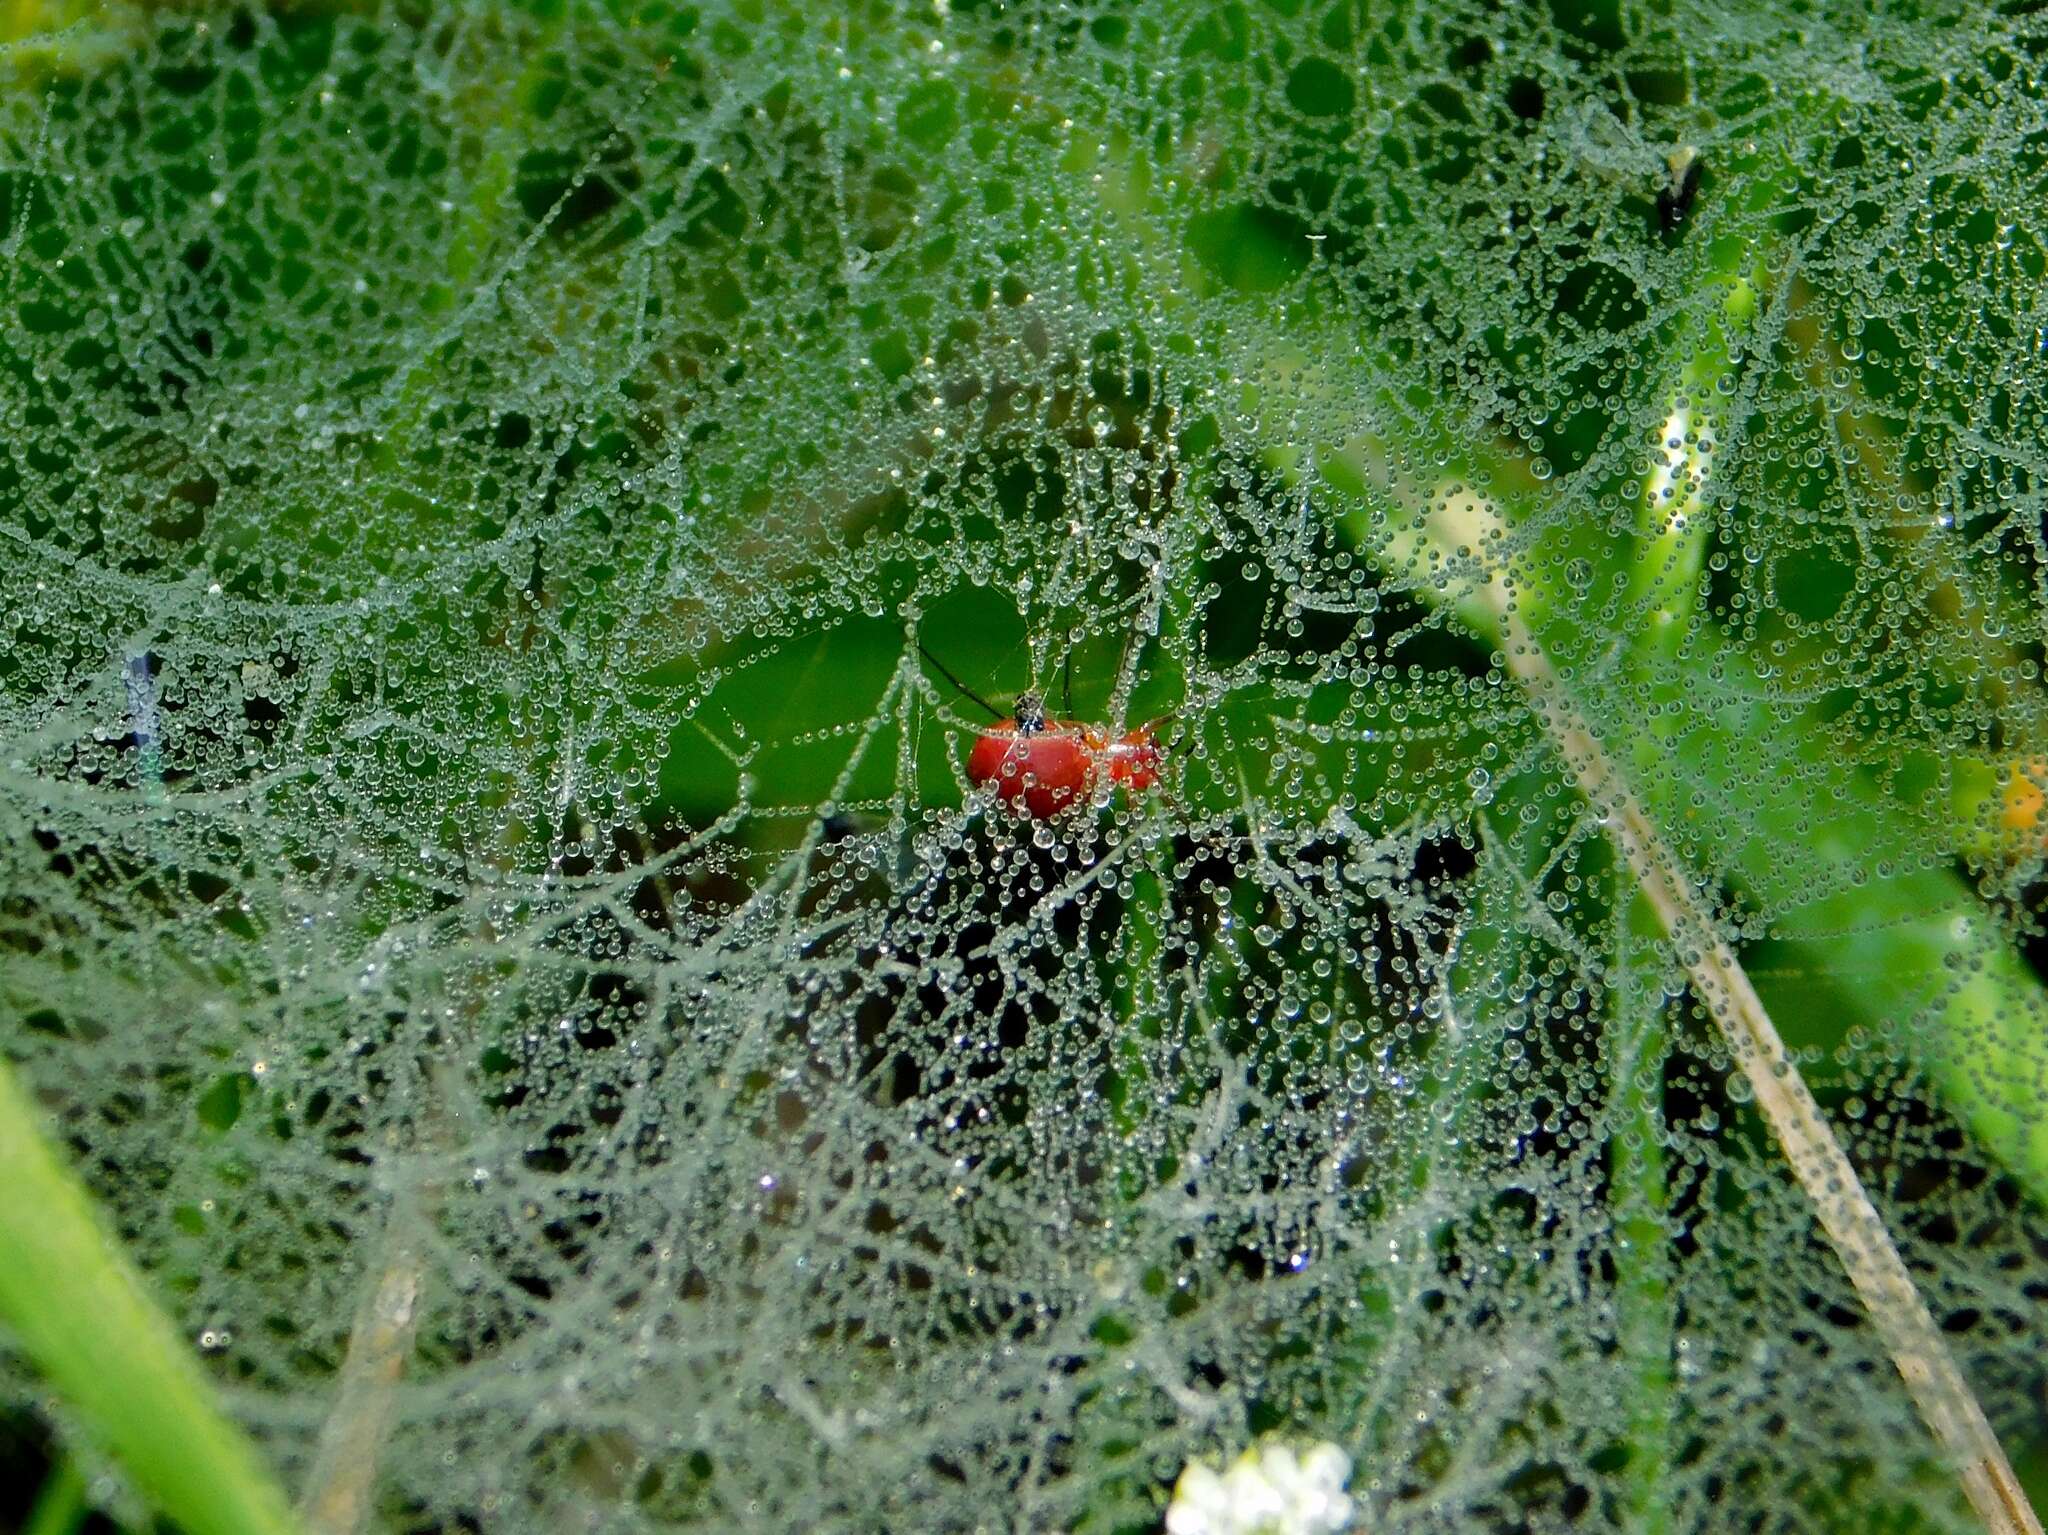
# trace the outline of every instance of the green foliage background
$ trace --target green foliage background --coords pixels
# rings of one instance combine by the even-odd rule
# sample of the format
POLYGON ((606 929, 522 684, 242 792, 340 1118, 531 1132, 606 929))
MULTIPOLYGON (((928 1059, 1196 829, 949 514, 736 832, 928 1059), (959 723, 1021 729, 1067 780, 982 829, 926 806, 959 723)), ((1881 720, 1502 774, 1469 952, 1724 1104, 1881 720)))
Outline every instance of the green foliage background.
POLYGON ((37 1530, 162 1503, 191 1527, 277 1528, 350 1394, 366 1296, 413 1264, 421 1292, 367 1471, 374 1528, 1151 1528, 1180 1465, 1275 1432, 1343 1443, 1367 1528, 1950 1529, 1969 1520, 1649 913, 1507 666, 1482 591, 1494 573, 1692 874, 1811 1076, 2008 1447, 2037 1488, 2044 1445, 2043 634, 2044 36, 2031 7, 1270 4, 790 6, 12 7, 0 69, 0 1047, 24 1086, 0 1226, 12 1247, 9 1482, 45 1486, 37 1530), (1170 784, 1032 826, 976 800, 961 765, 980 715, 918 657, 918 643, 984 694, 1069 686, 1076 718, 1170 721, 1170 784))

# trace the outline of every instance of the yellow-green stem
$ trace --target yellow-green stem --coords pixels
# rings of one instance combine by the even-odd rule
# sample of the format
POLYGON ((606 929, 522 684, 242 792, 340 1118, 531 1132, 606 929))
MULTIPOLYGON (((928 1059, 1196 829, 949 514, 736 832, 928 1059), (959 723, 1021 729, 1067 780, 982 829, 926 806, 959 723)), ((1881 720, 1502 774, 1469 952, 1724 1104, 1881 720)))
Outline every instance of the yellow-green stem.
POLYGON ((84 1191, 40 1133, 38 1112, 11 1068, 0 1062, 0 1317, 20 1350, 58 1393, 87 1433, 112 1452, 139 1493, 191 1535, 285 1535, 295 1529, 283 1492, 252 1446, 221 1412, 194 1353, 149 1297, 142 1279, 110 1236, 84 1191))

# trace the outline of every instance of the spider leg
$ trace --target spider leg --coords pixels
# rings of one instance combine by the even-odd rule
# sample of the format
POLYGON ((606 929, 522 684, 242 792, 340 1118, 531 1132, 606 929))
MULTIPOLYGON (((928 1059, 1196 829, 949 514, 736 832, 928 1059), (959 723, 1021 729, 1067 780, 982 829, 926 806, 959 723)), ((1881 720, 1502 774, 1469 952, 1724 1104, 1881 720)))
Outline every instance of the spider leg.
POLYGON ((1002 712, 969 687, 942 662, 926 648, 921 639, 916 642, 920 654, 962 695, 988 713, 992 719, 1004 719, 1002 712))
POLYGON ((1117 723, 1121 726, 1123 710, 1128 706, 1130 693, 1135 690, 1137 681, 1133 667, 1135 658, 1140 646, 1141 632, 1138 615, 1134 614, 1132 624, 1126 633, 1118 664, 1112 680, 1112 712, 1117 723))

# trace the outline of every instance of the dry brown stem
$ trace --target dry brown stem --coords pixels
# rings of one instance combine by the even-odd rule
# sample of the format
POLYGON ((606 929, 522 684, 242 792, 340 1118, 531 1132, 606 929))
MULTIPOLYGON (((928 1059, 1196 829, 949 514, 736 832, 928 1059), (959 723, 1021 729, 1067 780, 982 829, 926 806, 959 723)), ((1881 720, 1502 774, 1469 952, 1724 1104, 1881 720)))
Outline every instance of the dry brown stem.
POLYGON ((1993 1535, 2041 1535, 2042 1530, 1978 1401, 1956 1364, 1873 1202, 1826 1120, 1736 954, 1724 939, 1689 875, 1568 697, 1542 646, 1519 615, 1504 578, 1493 573, 1483 594, 1496 619, 1502 649, 1579 787, 1602 821, 1671 938, 1696 995, 1713 1017, 1776 1139, 1868 1311, 1924 1421, 1954 1465, 1971 1502, 1993 1535))

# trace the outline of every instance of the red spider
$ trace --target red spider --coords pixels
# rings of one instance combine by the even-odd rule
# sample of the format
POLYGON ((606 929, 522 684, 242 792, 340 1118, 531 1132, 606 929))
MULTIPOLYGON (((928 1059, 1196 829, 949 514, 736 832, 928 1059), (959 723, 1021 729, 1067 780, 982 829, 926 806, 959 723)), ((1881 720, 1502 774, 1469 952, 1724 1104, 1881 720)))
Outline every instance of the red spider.
POLYGON ((1091 798, 1096 784, 1104 779, 1136 795, 1158 786, 1167 751, 1155 738, 1166 717, 1150 720, 1113 739, 1109 727, 1047 716, 1041 695, 1029 691, 1018 696, 1011 714, 1005 715, 969 688, 920 644, 919 649, 959 692, 993 716, 996 723, 978 735, 967 759, 967 776, 978 787, 990 787, 1006 805, 1032 818, 1046 819, 1091 798))

